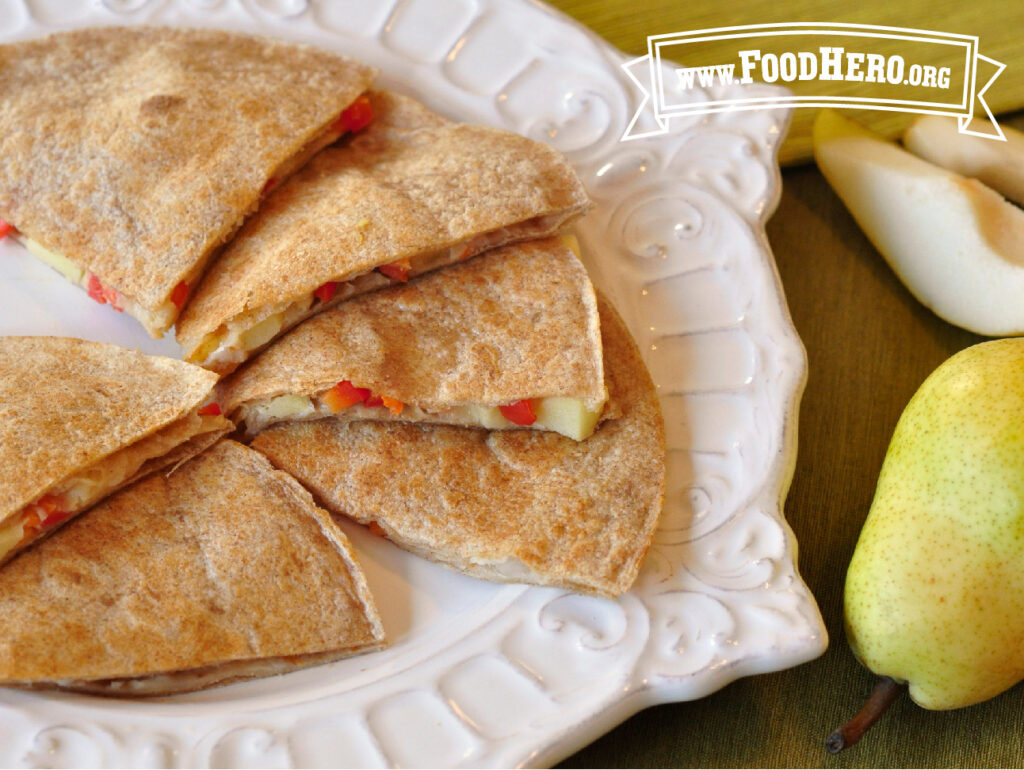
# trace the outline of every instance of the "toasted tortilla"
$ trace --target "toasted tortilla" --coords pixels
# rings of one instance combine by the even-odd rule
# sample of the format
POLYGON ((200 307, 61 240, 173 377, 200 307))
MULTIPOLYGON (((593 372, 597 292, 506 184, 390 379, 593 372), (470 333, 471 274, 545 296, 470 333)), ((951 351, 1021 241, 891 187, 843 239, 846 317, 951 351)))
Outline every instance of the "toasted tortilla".
POLYGON ((368 88, 375 74, 372 68, 312 47, 217 30, 112 27, 74 31, 0 47, 0 218, 15 226, 23 238, 72 266, 61 271, 100 297, 138 318, 153 336, 159 336, 174 323, 183 297, 179 284, 194 288, 212 253, 234 233, 267 191, 342 132, 335 124, 341 112, 368 88))
POLYGON ((411 99, 388 92, 370 92, 375 120, 349 142, 322 151, 301 171, 273 193, 212 266, 177 324, 176 335, 189 360, 223 373, 232 370, 273 339, 306 318, 351 297, 506 244, 551 235, 590 206, 586 192, 567 160, 551 147, 503 130, 449 122, 411 99), (327 283, 337 287, 327 300, 314 294, 327 283), (399 267, 404 275, 388 278, 379 268, 399 267))
POLYGON ((196 366, 169 358, 153 356, 107 344, 55 337, 0 337, 0 564, 71 517, 82 512, 103 496, 149 473, 180 462, 203 450, 235 426, 222 416, 197 414, 202 404, 210 398, 217 376, 196 366), (59 512, 69 516, 33 530, 23 524, 45 497, 56 495, 65 499, 59 512))
POLYGON ((530 399, 540 419, 526 427, 563 431, 558 423, 544 424, 546 398, 578 403, 592 430, 606 401, 599 321, 595 294, 585 268, 566 242, 557 237, 495 249, 476 259, 438 271, 417 280, 352 299, 297 326, 218 387, 219 404, 252 435, 283 419, 381 419, 520 428, 502 416, 499 407, 530 399), (336 411, 324 402, 324 394, 342 380, 387 398, 392 406, 358 403, 336 411))
POLYGON ((662 506, 665 478, 664 426, 655 389, 627 329, 610 305, 599 296, 606 370, 610 400, 617 405, 619 417, 604 421, 590 438, 578 442, 547 432, 501 431, 395 423, 319 421, 281 424, 256 436, 251 445, 268 456, 274 465, 293 474, 331 511, 372 525, 404 549, 465 573, 490 580, 550 585, 602 596, 617 596, 631 588, 653 536, 662 506))
POLYGON ((272 468, 262 455, 226 439, 166 476, 153 476, 109 498, 83 517, 0 570, 0 684, 70 689, 118 696, 165 695, 296 669, 381 647, 385 635, 364 576, 342 531, 292 478, 272 468))

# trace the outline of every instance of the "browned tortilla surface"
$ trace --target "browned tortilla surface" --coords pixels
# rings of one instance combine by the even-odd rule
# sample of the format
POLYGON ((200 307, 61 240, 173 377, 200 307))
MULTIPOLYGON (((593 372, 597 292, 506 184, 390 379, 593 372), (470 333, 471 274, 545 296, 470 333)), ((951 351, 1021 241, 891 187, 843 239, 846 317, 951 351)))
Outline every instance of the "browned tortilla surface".
POLYGON ((276 466, 292 473, 329 509, 364 523, 376 522, 393 541, 412 552, 479 577, 559 586, 605 596, 620 595, 633 584, 656 527, 664 495, 665 453, 663 421, 653 384, 625 325, 607 302, 599 298, 608 388, 620 416, 604 421, 591 437, 579 443, 556 434, 526 431, 501 431, 395 423, 319 421, 277 425, 257 436, 251 445, 267 455, 276 466))
POLYGON ((277 167, 327 130, 344 108, 370 85, 374 72, 368 67, 312 47, 216 30, 111 27, 76 31, 0 47, 0 217, 46 247, 61 254, 151 311, 168 301, 175 286, 199 268, 214 248, 228 239, 257 204, 266 183, 277 167))
POLYGON ((0 337, 0 519, 13 514, 45 492, 50 486, 167 425, 206 401, 217 379, 216 375, 183 361, 144 354, 109 344, 54 337, 0 337))
MULTIPOLYGON (((154 476, 116 494, 0 570, 0 683, 27 685, 52 683, 103 691, 103 680, 169 674, 165 679, 146 683, 150 693, 192 689, 189 671, 214 672, 221 665, 234 678, 259 673, 271 660, 288 669, 381 646, 383 630, 363 575, 342 531, 291 477, 273 469, 263 456, 234 442, 223 441, 168 476, 154 476)), ((123 686, 116 692, 134 694, 123 686)))
POLYGON ((188 353, 231 319, 257 309, 298 300, 329 281, 344 280, 396 260, 431 253, 514 224, 556 214, 560 222, 584 212, 590 200, 567 160, 551 147, 499 129, 450 123, 411 99, 387 92, 372 92, 375 120, 349 143, 322 151, 302 170, 272 194, 218 258, 176 326, 177 339, 188 353))
POLYGON ((301 324, 225 382, 218 399, 228 413, 243 402, 290 393, 313 395, 343 380, 433 412, 466 404, 501 405, 527 398, 558 396, 582 399, 595 408, 603 402, 605 393, 598 312, 593 288, 581 262, 560 238, 553 238, 496 249, 479 258, 430 274, 410 283, 352 299, 301 324))

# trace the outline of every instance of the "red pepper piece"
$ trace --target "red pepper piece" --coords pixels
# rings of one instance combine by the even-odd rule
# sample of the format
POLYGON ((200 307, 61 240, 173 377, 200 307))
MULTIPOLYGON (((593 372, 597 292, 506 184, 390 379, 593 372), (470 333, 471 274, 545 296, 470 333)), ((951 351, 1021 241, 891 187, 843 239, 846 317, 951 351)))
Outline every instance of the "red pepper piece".
POLYGON ((14 230, 13 226, 3 220, 0 220, 0 238, 2 238, 14 230))
POLYGON ((22 520, 23 538, 28 539, 41 529, 42 524, 40 515, 41 509, 34 505, 22 514, 22 520))
POLYGON ((46 494, 35 504, 39 506, 45 511, 47 517, 61 511, 67 503, 62 497, 50 494, 46 494))
POLYGON ((65 511, 56 511, 55 513, 49 514, 43 519, 41 523, 44 528, 51 528, 71 517, 71 512, 65 511))
POLYGON ((179 311, 183 308, 188 296, 189 290, 189 285, 184 281, 180 281, 172 291, 170 298, 173 304, 177 307, 179 311))
POLYGON ((384 275, 393 280, 404 283, 408 281, 411 265, 410 260, 406 258, 387 264, 378 267, 377 269, 384 275))
POLYGON ((88 296, 101 304, 105 304, 107 301, 102 285, 98 278, 94 274, 90 273, 88 278, 87 287, 88 296))
POLYGON ((222 414, 221 408, 219 406, 216 402, 212 402, 200 408, 197 413, 201 416, 218 416, 222 414))
POLYGON ((117 290, 109 287, 103 287, 103 295, 107 303, 119 312, 123 312, 124 309, 121 296, 117 290))
POLYGON ((394 415, 400 414, 404 407, 403 402, 393 398, 376 394, 371 394, 364 402, 364 406, 371 407, 384 406, 394 415))
POLYGON ((277 186, 277 179, 274 177, 270 177, 266 182, 261 191, 261 196, 265 196, 272 190, 277 186))
POLYGON ((354 404, 363 402, 372 394, 368 388, 357 388, 348 380, 340 382, 335 386, 324 393, 322 397, 324 402, 332 412, 337 412, 354 404))
POLYGON ((95 274, 89 273, 87 284, 87 292, 89 297, 101 304, 109 304, 115 309, 120 312, 124 310, 121 296, 117 290, 112 288, 104 287, 98 278, 95 274))
POLYGON ((372 106, 369 99, 366 95, 361 95, 348 107, 342 112, 338 119, 332 127, 335 131, 344 132, 355 132, 367 126, 374 118, 372 106))
POLYGON ((46 494, 37 501, 23 516, 22 521, 23 531, 27 534, 33 534, 44 528, 52 527, 67 519, 72 515, 70 511, 64 510, 66 502, 61 496, 46 494))
POLYGON ((526 426, 532 425, 536 420, 536 415, 529 399, 524 399, 509 405, 499 406, 499 410, 504 417, 517 425, 526 426))
POLYGON ((327 302, 335 295, 338 286, 337 282, 328 282, 317 288, 313 293, 314 296, 322 302, 327 302))

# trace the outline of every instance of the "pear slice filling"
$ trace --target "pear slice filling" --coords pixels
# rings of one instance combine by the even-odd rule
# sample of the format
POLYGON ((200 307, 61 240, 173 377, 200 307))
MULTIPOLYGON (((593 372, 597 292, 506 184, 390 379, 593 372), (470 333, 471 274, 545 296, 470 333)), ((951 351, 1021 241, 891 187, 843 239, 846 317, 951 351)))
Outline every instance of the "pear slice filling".
POLYGON ((59 272, 75 284, 82 284, 85 271, 80 268, 63 255, 46 248, 37 242, 24 236, 13 236, 23 244, 30 254, 59 272))

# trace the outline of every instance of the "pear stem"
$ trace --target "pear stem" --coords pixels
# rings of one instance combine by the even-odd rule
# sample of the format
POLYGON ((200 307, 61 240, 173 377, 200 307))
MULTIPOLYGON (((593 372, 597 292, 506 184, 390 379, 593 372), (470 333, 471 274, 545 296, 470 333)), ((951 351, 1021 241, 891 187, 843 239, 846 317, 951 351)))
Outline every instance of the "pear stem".
POLYGON ((905 690, 905 685, 889 677, 882 676, 879 680, 865 704, 853 718, 830 734, 825 741, 826 750, 831 754, 837 754, 845 748, 853 746, 875 723, 905 690))

